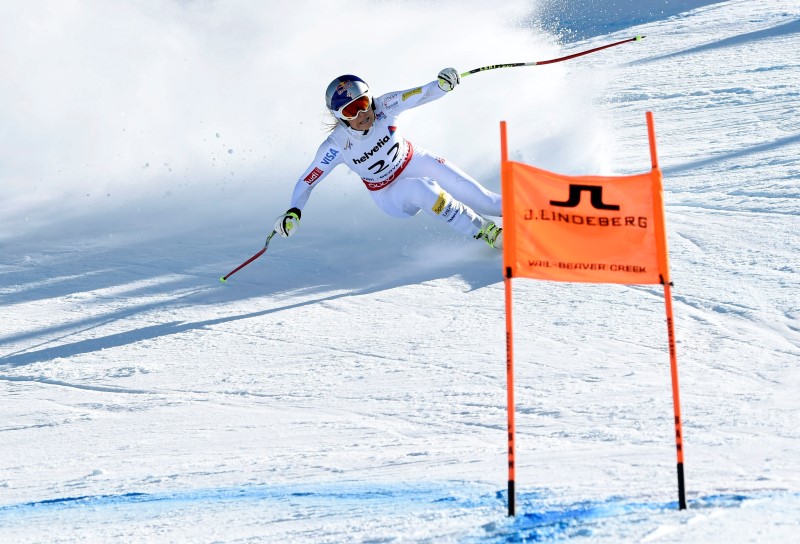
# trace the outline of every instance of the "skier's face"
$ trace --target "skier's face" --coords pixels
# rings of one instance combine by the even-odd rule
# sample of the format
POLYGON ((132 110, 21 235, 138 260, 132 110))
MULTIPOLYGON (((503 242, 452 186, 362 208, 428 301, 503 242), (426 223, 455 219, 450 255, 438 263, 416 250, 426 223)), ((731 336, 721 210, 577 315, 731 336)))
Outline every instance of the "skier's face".
POLYGON ((354 130, 363 131, 368 130, 373 124, 375 120, 375 113, 371 107, 366 110, 359 112, 355 119, 348 121, 350 125, 354 130))

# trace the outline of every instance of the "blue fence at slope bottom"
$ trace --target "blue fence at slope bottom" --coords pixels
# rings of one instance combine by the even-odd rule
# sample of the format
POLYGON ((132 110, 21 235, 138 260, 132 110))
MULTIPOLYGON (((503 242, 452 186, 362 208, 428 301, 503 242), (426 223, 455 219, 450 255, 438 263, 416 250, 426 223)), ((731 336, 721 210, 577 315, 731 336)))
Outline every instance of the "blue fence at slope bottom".
MULTIPOLYGON (((554 540, 576 536, 591 536, 598 525, 609 522, 630 523, 643 523, 657 514, 677 512, 677 501, 638 501, 617 496, 601 500, 590 500, 559 504, 556 494, 542 490, 517 494, 518 514, 514 519, 505 517, 505 490, 489 493, 473 484, 448 482, 440 485, 404 485, 330 484, 297 486, 256 484, 247 486, 149 493, 139 492, 98 495, 69 496, 0 506, 0 521, 26 515, 68 510, 128 507, 133 510, 142 505, 161 503, 167 509, 178 509, 184 504, 222 503, 239 501, 292 503, 301 506, 323 506, 347 517, 349 510, 343 506, 355 504, 369 506, 376 516, 411 513, 415 511, 439 510, 480 511, 483 518, 496 513, 497 521, 475 527, 471 535, 464 535, 463 542, 515 543, 554 540)), ((689 499, 689 512, 711 508, 737 508, 746 501, 781 496, 800 497, 800 493, 769 493, 748 495, 732 493, 710 495, 689 499)))

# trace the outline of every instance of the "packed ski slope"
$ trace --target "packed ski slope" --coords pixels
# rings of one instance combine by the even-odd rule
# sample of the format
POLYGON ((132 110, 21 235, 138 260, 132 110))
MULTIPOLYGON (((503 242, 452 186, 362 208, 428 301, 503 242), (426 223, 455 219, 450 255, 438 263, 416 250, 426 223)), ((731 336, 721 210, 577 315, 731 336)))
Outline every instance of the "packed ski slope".
POLYGON ((523 542, 570 539, 598 542, 788 542, 800 532, 800 236, 800 7, 795 0, 670 2, 669 11, 619 13, 620 2, 553 2, 487 8, 465 2, 390 4, 347 1, 332 15, 303 2, 278 8, 248 2, 123 4, 51 2, 42 10, 21 2, 0 5, 0 58, 4 67, 0 114, 0 541, 7 542, 193 541, 198 542, 523 542), (292 186, 322 140, 322 89, 338 73, 358 73, 380 93, 430 81, 444 65, 460 68, 551 58, 638 34, 648 39, 562 64, 475 74, 444 99, 407 114, 410 139, 439 153, 499 189, 499 120, 508 121, 511 158, 567 174, 633 173, 650 168, 644 112, 653 110, 664 178, 684 421, 688 511, 678 512, 672 410, 663 298, 661 288, 515 281, 518 517, 506 518, 505 328, 500 255, 423 217, 402 221, 380 215, 354 176, 338 170, 313 194, 296 236, 272 241, 268 253, 222 285, 216 280, 259 249, 274 220, 287 206, 292 186))

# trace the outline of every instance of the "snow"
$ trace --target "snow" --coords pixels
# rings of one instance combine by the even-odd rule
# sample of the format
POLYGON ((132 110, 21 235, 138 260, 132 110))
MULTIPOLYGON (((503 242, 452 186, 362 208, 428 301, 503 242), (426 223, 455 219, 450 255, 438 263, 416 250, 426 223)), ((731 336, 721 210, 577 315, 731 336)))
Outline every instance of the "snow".
POLYGON ((476 2, 340 3, 336 15, 303 1, 280 7, 250 2, 113 4, 88 2, 3 3, 0 7, 0 56, 6 84, 0 87, 0 458, 0 540, 7 542, 193 541, 198 542, 523 542, 570 539, 595 542, 788 542, 800 531, 800 428, 795 424, 800 403, 800 237, 799 7, 795 1, 667 1, 660 10, 635 2, 511 2, 490 9, 476 2), (569 284, 514 280, 517 423, 517 518, 506 517, 506 413, 504 295, 499 255, 421 216, 404 222, 380 215, 355 177, 339 169, 314 193, 295 237, 273 240, 266 254, 221 285, 217 280, 259 249, 322 137, 322 88, 338 73, 360 73, 380 92, 430 81, 444 65, 460 68, 551 58, 639 34, 647 39, 555 65, 492 71, 468 77, 453 94, 407 116, 408 135, 499 189, 499 120, 508 121, 511 158, 567 174, 634 173, 650 168, 644 112, 653 110, 664 181, 681 384, 688 511, 678 511, 671 393, 662 290, 658 287, 569 284))

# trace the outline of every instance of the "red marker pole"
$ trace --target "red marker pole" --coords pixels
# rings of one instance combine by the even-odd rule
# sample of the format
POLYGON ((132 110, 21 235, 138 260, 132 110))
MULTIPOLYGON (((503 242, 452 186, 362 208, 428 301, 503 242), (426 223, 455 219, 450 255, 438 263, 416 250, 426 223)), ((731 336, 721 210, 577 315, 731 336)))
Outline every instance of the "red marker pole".
POLYGON ((507 223, 503 234, 505 239, 503 247, 504 265, 505 308, 506 326, 507 361, 507 391, 508 445, 508 516, 515 516, 515 411, 514 388, 513 347, 512 294, 513 260, 512 254, 515 249, 515 232, 511 222, 514 216, 513 211, 513 187, 510 181, 507 145, 506 125, 505 121, 501 121, 501 176, 503 199, 503 215, 507 223))
POLYGON ((663 190, 656 148, 654 124, 652 111, 646 113, 652 168, 655 174, 653 192, 655 197, 654 210, 657 242, 661 273, 661 280, 664 290, 672 388, 677 457, 677 469, 679 509, 683 510, 687 508, 685 492, 683 436, 681 414, 678 369, 671 288, 672 284, 669 273, 669 267, 664 215, 663 190))

